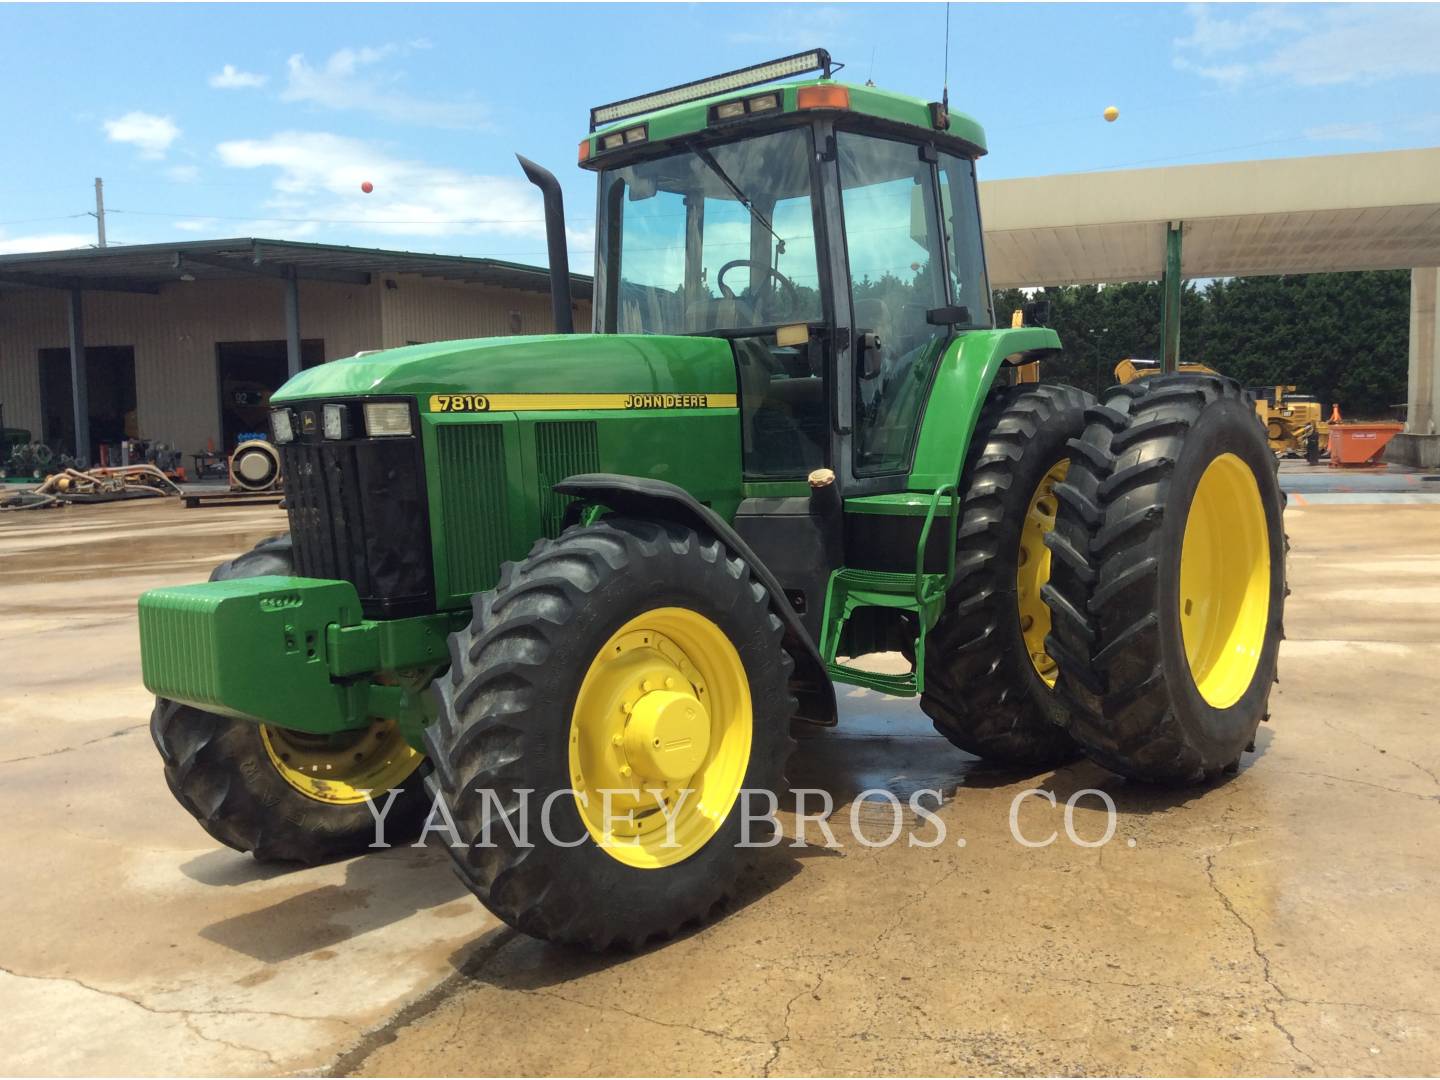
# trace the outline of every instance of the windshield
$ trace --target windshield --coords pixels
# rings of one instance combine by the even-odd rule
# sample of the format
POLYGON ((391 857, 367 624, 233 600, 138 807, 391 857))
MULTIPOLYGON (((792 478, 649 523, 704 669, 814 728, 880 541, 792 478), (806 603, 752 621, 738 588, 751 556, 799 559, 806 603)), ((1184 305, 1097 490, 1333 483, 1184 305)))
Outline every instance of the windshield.
POLYGON ((809 127, 789 129, 720 145, 700 146, 601 174, 597 300, 604 314, 604 329, 614 332, 684 334, 761 328, 822 320, 811 195, 811 136, 809 127))

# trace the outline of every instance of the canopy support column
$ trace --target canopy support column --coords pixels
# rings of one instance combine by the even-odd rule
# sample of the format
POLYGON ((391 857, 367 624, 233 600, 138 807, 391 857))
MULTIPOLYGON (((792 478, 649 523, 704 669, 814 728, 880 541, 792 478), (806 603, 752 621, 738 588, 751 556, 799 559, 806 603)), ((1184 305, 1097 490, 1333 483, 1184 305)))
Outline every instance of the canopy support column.
POLYGON ((1161 373, 1173 373, 1178 369, 1180 348, 1181 303, 1183 294, 1181 273, 1182 239, 1183 222, 1173 222, 1167 225, 1165 266, 1161 284, 1162 292, 1161 345, 1161 373))
POLYGON ((88 394, 88 367, 85 352, 83 317, 83 291, 73 287, 68 294, 67 317, 68 324, 73 413, 74 417, 74 448, 76 460, 81 468, 87 468, 91 461, 88 394))
POLYGON ((1440 267, 1423 267, 1411 269, 1411 298, 1409 332, 1408 402, 1405 432, 1396 435, 1386 448, 1384 460, 1429 469, 1440 468, 1440 267))
POLYGON ((288 375, 292 378, 300 373, 302 366, 302 355, 300 325, 300 311, 298 277, 294 266, 287 266, 284 281, 285 317, 288 375))

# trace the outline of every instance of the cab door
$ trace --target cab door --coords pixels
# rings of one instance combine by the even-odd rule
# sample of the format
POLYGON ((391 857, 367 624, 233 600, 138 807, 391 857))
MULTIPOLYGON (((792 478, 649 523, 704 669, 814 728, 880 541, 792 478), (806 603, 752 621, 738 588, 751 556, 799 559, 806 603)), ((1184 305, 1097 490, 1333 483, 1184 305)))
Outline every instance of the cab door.
POLYGON ((929 145, 882 135, 841 129, 835 133, 834 150, 846 292, 840 299, 849 309, 852 342, 841 370, 849 385, 836 389, 849 394, 850 430, 842 456, 848 494, 900 489, 908 472, 916 434, 934 372, 953 334, 953 326, 940 319, 951 318, 946 247, 941 230, 935 148, 929 145))

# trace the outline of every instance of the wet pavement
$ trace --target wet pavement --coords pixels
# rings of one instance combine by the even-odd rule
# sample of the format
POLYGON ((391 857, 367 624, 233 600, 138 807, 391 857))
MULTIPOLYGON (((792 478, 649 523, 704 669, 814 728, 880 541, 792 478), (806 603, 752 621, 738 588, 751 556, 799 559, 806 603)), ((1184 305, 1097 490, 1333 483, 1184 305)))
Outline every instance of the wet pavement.
MULTIPOLYGON (((1283 489, 1293 495, 1302 495, 1301 504, 1314 495, 1345 495, 1347 501, 1365 501, 1359 496, 1407 494, 1440 499, 1440 472, 1415 469, 1403 465, 1383 464, 1379 466, 1353 467, 1330 466, 1328 458, 1313 467, 1302 459, 1283 459, 1280 464, 1280 480, 1283 489)), ((1395 500, 1383 499, 1381 503, 1395 500)))
MULTIPOLYGON (((1291 500, 1291 601, 1273 716, 1238 776, 1213 787, 1171 793, 1127 784, 1087 762, 1032 775, 989 769, 937 737, 912 703, 842 689, 843 720, 835 731, 802 732, 791 783, 834 793, 833 849, 812 820, 800 845, 768 849, 723 918, 639 956, 578 956, 501 928, 459 887, 442 852, 399 848, 320 869, 277 871, 215 845, 169 796, 145 726, 150 702, 139 682, 133 598, 148 586, 201 579, 215 562, 284 527, 280 510, 137 504, 0 515, 0 648, 4 656, 0 861, 6 868, 0 936, 0 1011, 8 1020, 0 1073, 449 1073, 650 1075, 1055 1073, 1426 1074, 1440 1070, 1440 1009, 1431 996, 1440 948, 1440 743, 1435 738, 1440 680, 1440 505, 1299 505, 1291 500), (1090 848, 1066 838, 1065 802, 1086 788, 1105 791, 1119 811, 1110 842, 1090 848), (846 804, 865 789, 940 792, 943 844, 933 822, 905 813, 899 844, 870 848, 893 824, 888 803, 846 804)), ((1108 825, 1100 795, 1081 795, 1071 816, 1076 838, 1093 844, 1108 825)))

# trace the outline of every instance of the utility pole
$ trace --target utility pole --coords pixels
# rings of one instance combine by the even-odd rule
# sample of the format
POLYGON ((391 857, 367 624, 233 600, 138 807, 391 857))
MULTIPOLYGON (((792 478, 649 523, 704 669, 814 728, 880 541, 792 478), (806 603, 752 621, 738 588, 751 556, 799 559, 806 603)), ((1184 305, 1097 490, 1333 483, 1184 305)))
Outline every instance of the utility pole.
POLYGON ((105 225, 105 217, 103 195, 103 179, 96 176, 94 184, 96 209, 93 214, 97 221, 98 245, 102 249, 107 247, 105 225))

